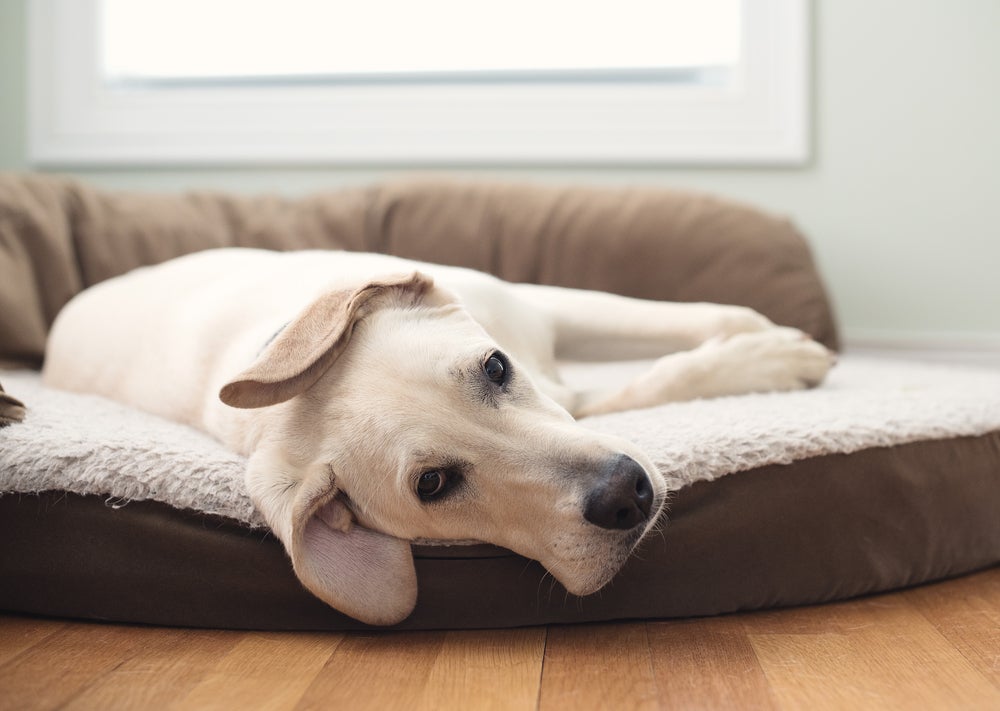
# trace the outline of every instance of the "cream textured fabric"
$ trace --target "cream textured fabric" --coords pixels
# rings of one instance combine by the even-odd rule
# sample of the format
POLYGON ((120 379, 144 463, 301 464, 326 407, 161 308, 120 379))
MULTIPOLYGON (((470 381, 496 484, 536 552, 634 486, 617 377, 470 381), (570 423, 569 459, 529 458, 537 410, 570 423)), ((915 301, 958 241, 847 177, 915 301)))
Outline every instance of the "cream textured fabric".
MULTIPOLYGON (((787 393, 772 393, 687 402, 587 419, 587 424, 597 430, 626 436, 647 450, 673 489, 701 480, 711 480, 730 473, 830 454, 846 454, 874 447, 888 447, 917 441, 981 435, 1000 429, 1000 370, 934 365, 876 358, 843 357, 819 389, 787 393)), ((598 373, 594 366, 586 366, 588 380, 598 373)))
MULTIPOLYGON (((627 437, 643 447, 665 474, 672 489, 736 472, 824 455, 931 439, 981 435, 1000 429, 1000 372, 845 356, 820 389, 791 393, 754 395, 675 404, 584 420, 587 427, 627 437)), ((59 392, 43 387, 34 371, 0 372, 4 388, 28 406, 25 422, 0 429, 0 492, 32 493, 53 490, 106 496, 110 507, 146 499, 221 515, 254 525, 263 524, 243 488, 243 459, 200 432, 98 398, 59 392)), ((596 382, 622 379, 635 365, 573 366, 572 379, 596 382)))
POLYGON ((5 389, 25 401, 27 412, 24 422, 0 429, 0 492, 33 493, 50 490, 106 496, 109 506, 121 506, 132 500, 156 500, 176 507, 193 509, 263 525, 246 492, 243 481, 244 459, 226 449, 213 438, 194 429, 95 396, 66 393, 42 386, 39 374, 32 370, 0 373, 5 389))

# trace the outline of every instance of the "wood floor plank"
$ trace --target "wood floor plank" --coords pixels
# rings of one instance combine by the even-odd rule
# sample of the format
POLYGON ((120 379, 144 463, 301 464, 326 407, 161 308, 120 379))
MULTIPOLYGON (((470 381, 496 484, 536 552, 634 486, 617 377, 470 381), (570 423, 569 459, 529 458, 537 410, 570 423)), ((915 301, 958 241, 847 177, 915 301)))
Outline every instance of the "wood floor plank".
POLYGON ((228 653, 219 660, 193 689, 169 708, 208 711, 215 709, 249 709, 275 711, 295 708, 305 692, 344 638, 342 634, 318 633, 269 633, 251 632, 244 634, 228 653))
POLYGON ((429 711, 462 711, 473 708, 485 711, 527 710, 536 708, 541 680, 542 661, 545 647, 545 627, 513 630, 459 631, 446 633, 442 646, 430 669, 423 693, 413 708, 429 711))
POLYGON ((445 632, 413 632, 409 633, 380 633, 347 635, 308 688, 296 708, 301 709, 350 709, 354 711, 408 707, 416 700, 423 697, 431 671, 447 637, 445 632))
POLYGON ((979 574, 928 586, 919 587, 902 593, 903 598, 908 600, 933 624, 940 634, 960 652, 973 667, 1000 689, 1000 567, 979 574))
POLYGON ((790 709, 925 708, 1000 709, 1000 693, 905 599, 897 594, 808 609, 786 611, 788 615, 768 615, 766 628, 755 615, 747 621, 749 638, 780 707, 790 709), (824 629, 815 614, 824 610, 828 620, 824 629))
POLYGON ((577 711, 592 709, 657 709, 659 696, 650 656, 646 623, 616 623, 610 624, 550 627, 546 643, 539 707, 542 711, 571 709, 577 711))
POLYGON ((0 669, 0 710, 52 709, 61 706, 70 700, 88 685, 131 657, 141 640, 141 628, 113 625, 73 623, 56 632, 15 657, 0 669))
POLYGON ((86 687, 63 708, 71 711, 118 709, 164 709, 177 700, 185 697, 213 668, 216 663, 233 649, 244 633, 228 631, 192 630, 165 628, 141 628, 136 630, 142 641, 132 657, 86 687))
POLYGON ((764 673, 738 615, 712 618, 649 623, 648 633, 653 669, 657 683, 661 709, 718 709, 769 710, 777 707, 764 673))
POLYGON ((65 629, 69 623, 59 620, 13 616, 2 616, 0 620, 0 678, 2 678, 2 667, 18 655, 40 643, 55 633, 65 629))

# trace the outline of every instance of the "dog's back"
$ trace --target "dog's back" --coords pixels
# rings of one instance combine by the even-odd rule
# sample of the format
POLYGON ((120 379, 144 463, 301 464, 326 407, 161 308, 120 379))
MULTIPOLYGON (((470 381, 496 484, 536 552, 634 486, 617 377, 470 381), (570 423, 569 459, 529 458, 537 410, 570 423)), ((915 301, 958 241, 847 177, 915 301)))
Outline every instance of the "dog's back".
POLYGON ((70 301, 59 314, 50 333, 43 375, 48 386, 102 395, 176 421, 202 427, 206 409, 215 406, 219 386, 248 363, 272 335, 325 288, 342 281, 361 266, 357 262, 367 256, 385 260, 382 256, 333 253, 276 253, 259 250, 225 249, 195 253, 160 265, 139 269, 89 288, 70 301))
POLYGON ((205 380, 212 375, 205 361, 206 354, 229 348, 228 340, 242 327, 236 314, 224 314, 225 300, 218 298, 223 291, 234 288, 231 275, 222 270, 221 259, 199 253, 159 266, 140 269, 91 287, 75 297, 60 312, 50 333, 43 373, 46 383, 54 387, 102 395, 175 420, 194 424, 201 415, 189 393, 204 390, 205 380))

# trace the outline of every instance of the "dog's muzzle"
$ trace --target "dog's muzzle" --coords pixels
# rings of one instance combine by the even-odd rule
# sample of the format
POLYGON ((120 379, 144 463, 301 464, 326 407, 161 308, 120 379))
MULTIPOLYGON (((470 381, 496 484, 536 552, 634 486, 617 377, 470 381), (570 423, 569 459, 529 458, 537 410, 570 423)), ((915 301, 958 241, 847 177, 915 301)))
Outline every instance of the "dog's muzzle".
POLYGON ((585 499, 584 508, 584 517, 588 522, 605 529, 627 531, 647 523, 651 512, 654 495, 651 483, 643 467, 632 458, 623 453, 609 460, 599 473, 597 482, 585 499))

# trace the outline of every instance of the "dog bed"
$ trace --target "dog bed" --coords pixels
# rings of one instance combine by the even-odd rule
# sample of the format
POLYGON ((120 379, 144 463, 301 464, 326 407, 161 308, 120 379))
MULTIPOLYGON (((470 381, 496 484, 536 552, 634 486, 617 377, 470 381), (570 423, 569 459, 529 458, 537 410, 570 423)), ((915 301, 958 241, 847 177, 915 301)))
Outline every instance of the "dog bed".
MULTIPOLYGON (((649 538, 610 586, 588 598, 571 598, 535 563, 493 546, 417 545, 418 607, 400 628, 498 627, 556 622, 700 615, 831 600, 923 582, 996 564, 1000 555, 1000 373, 846 356, 819 390, 681 403, 583 420, 594 429, 630 437, 651 455, 674 489, 662 535, 649 538)), ((787 222, 712 198, 659 191, 575 190, 492 185, 396 184, 298 200, 211 195, 149 196, 103 193, 57 177, 0 176, 0 357, 11 366, 38 365, 50 320, 75 290, 132 267, 210 246, 331 247, 386 251, 417 258, 468 264, 514 279, 596 288, 652 298, 699 299, 746 304, 835 346, 836 333, 826 298, 804 242, 787 222)), ((0 608, 31 613, 176 625, 272 629, 351 629, 365 627, 316 600, 299 585, 279 543, 268 533, 242 488, 242 460, 202 433, 107 401, 45 389, 33 370, 0 371, 7 422, 26 417, 0 430, 0 608)), ((571 367, 573 378, 625 378, 634 364, 571 367)))

